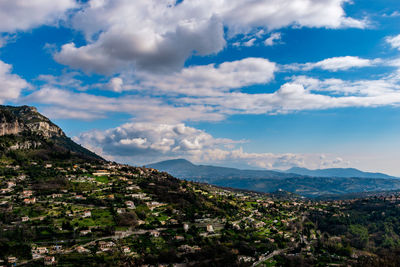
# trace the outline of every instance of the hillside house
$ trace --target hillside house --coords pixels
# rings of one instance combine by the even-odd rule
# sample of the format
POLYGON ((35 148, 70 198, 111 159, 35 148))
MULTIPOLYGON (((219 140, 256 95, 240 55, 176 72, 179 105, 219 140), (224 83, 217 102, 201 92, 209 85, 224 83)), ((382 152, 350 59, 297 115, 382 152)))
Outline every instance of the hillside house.
POLYGON ((23 197, 28 198, 31 196, 32 196, 33 192, 34 191, 28 190, 24 190, 22 193, 23 197))
POLYGON ((84 230, 80 231, 80 235, 83 236, 87 235, 92 232, 91 231, 89 228, 88 230, 84 230))
POLYGON ((127 254, 131 253, 131 249, 127 246, 126 246, 122 247, 122 249, 123 253, 127 254))
POLYGON ((54 256, 46 256, 44 259, 44 265, 51 265, 56 264, 56 261, 54 256))
POLYGON ((76 249, 77 252, 80 253, 87 253, 90 251, 82 246, 78 246, 76 249))
POLYGON ((261 221, 257 222, 254 224, 255 229, 256 228, 261 228, 265 226, 267 224, 265 222, 261 221))
POLYGON ((36 198, 35 197, 33 198, 26 198, 23 200, 24 204, 35 204, 36 202, 36 198))
POLYGON ((140 190, 140 187, 135 185, 127 187, 126 186, 126 190, 140 190))
POLYGON ((132 196, 130 197, 139 199, 144 200, 148 200, 151 198, 149 197, 148 197, 146 193, 135 193, 130 195, 132 196))
POLYGON ((90 210, 87 210, 83 212, 82 217, 85 218, 93 216, 92 215, 90 210))
POLYGON ((150 233, 151 236, 155 237, 159 237, 160 233, 159 231, 155 230, 151 230, 150 233))
POLYGON ((59 252, 63 250, 62 247, 62 245, 54 245, 53 247, 53 251, 55 251, 59 252))
POLYGON ((94 176, 108 176, 111 174, 106 170, 98 170, 98 171, 93 173, 94 176))
POLYGON ((107 251, 111 250, 114 245, 115 245, 114 243, 110 241, 110 242, 101 241, 98 243, 99 245, 100 250, 104 252, 107 251))
POLYGON ((136 208, 134 202, 132 201, 126 201, 125 204, 126 205, 128 209, 135 209, 136 208))
POLYGON ((33 247, 32 250, 32 254, 47 254, 49 252, 47 248, 45 247, 33 247))
POLYGON ((13 190, 10 188, 3 188, 2 190, 1 188, 1 193, 4 194, 11 192, 13 190))
POLYGON ((160 207, 165 205, 167 204, 156 202, 158 201, 150 201, 152 202, 148 202, 146 203, 148 207, 150 210, 154 210, 155 208, 160 207))

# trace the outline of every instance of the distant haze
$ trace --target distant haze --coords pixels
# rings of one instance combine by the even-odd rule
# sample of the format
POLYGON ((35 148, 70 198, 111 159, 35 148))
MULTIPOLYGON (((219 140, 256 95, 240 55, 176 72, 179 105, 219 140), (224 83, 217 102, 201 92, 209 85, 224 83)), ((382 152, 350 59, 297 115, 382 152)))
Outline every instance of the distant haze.
POLYGON ((147 165, 150 167, 167 172, 179 178, 195 181, 208 183, 220 186, 251 190, 265 192, 273 192, 281 189, 301 195, 309 197, 314 197, 336 195, 340 195, 351 193, 400 189, 400 179, 381 173, 370 173, 351 168, 345 169, 338 169, 310 170, 302 168, 294 168, 290 169, 285 172, 253 170, 242 170, 238 169, 206 165, 196 165, 184 159, 178 159, 164 161, 147 165))

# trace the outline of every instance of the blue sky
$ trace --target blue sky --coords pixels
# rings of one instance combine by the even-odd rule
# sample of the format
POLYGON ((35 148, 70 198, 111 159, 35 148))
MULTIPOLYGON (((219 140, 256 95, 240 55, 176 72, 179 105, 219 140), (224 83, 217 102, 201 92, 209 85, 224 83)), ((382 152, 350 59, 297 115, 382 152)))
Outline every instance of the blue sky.
POLYGON ((172 158, 186 158, 194 162, 250 168, 285 169, 295 166, 311 168, 351 167, 400 175, 400 168, 397 161, 400 155, 400 11, 397 1, 293 0, 168 1, 150 0, 97 0, 81 1, 69 0, 30 2, 15 0, 0 3, 0 104, 33 105, 63 128, 76 141, 109 159, 139 165, 172 158))

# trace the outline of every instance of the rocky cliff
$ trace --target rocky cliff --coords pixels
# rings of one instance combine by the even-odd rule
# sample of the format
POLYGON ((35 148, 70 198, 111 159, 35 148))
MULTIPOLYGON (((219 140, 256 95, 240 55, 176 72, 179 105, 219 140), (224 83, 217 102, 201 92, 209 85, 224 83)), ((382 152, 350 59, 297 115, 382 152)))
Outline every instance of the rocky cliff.
POLYGON ((19 107, 5 106, 0 106, 0 136, 9 135, 15 135, 23 133, 33 133, 42 136, 46 138, 59 137, 65 136, 64 132, 60 128, 54 124, 47 118, 39 113, 35 107, 23 106, 19 107))
POLYGON ((6 151, 13 150, 32 150, 41 149, 41 152, 48 150, 48 152, 56 150, 68 151, 85 157, 102 160, 101 157, 74 142, 68 137, 65 134, 62 129, 52 122, 46 117, 39 113, 35 107, 25 106, 16 107, 12 106, 0 106, 0 150, 6 151))

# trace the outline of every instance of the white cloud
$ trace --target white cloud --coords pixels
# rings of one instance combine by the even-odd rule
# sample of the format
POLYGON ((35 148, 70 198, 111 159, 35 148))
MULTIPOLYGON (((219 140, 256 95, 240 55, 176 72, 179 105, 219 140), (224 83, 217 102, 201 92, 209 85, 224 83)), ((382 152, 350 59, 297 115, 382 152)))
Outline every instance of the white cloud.
POLYGON ((107 85, 107 87, 111 90, 115 92, 122 92, 123 88, 123 83, 124 85, 123 79, 122 79, 119 77, 115 77, 111 79, 107 85))
POLYGON ((396 35, 398 36, 391 36, 386 38, 386 42, 390 44, 392 47, 397 49, 400 50, 400 35, 396 35))
POLYGON ((78 48, 72 43, 64 45, 61 51, 55 55, 55 59, 61 63, 90 72, 107 73, 117 72, 122 68, 133 65, 137 68, 154 71, 164 71, 177 70, 182 66, 186 59, 194 53, 201 55, 206 55, 218 52, 225 46, 222 23, 216 16, 203 10, 188 6, 187 1, 175 6, 174 1, 145 1, 141 0, 135 1, 115 0, 113 1, 90 1, 86 8, 76 14, 73 20, 74 27, 85 32, 89 44, 78 48), (92 39, 100 33, 96 40, 92 39))
POLYGON ((74 28, 83 32, 89 44, 77 47, 75 43, 66 44, 53 57, 60 63, 89 72, 94 72, 106 74, 117 73, 127 67, 150 71, 167 72, 179 70, 183 65, 187 58, 194 54, 207 55, 221 51, 225 45, 224 26, 228 28, 230 36, 240 33, 246 33, 258 28, 272 30, 293 25, 297 27, 325 27, 330 28, 353 27, 362 28, 366 26, 365 22, 346 17, 343 6, 348 0, 257 0, 253 1, 231 0, 225 0, 183 1, 178 4, 173 0, 166 1, 156 0, 138 0, 134 1, 122 0, 91 0, 72 18, 72 24, 74 28))
POLYGON ((37 80, 44 84, 48 87, 58 87, 66 89, 73 89, 77 90, 84 91, 90 88, 90 86, 84 84, 80 79, 82 77, 81 73, 77 72, 66 72, 62 74, 58 76, 57 76, 46 74, 39 75, 36 79, 37 80))
MULTIPOLYGON (((275 64, 265 59, 257 58, 249 58, 241 60, 214 65, 192 66, 170 75, 141 73, 140 79, 132 81, 123 76, 113 78, 107 83, 97 86, 118 92, 123 92, 120 97, 110 97, 98 96, 87 93, 76 93, 54 87, 62 85, 45 86, 22 100, 47 105, 46 112, 50 117, 66 117, 82 119, 91 119, 107 117, 109 113, 116 113, 121 112, 131 115, 135 121, 164 122, 172 123, 188 121, 218 121, 235 114, 281 114, 307 110, 318 110, 334 108, 355 107, 374 107, 396 105, 400 105, 400 73, 394 72, 378 79, 349 81, 337 79, 329 79, 321 80, 305 76, 297 76, 293 77, 274 92, 272 88, 265 88, 272 93, 246 93, 241 88, 257 84, 265 84, 271 80, 276 68, 275 64), (83 105, 74 100, 79 99, 86 105, 83 105), (135 90, 129 93, 122 91, 135 90)), ((393 60, 390 64, 397 67, 397 61, 393 60)))
POLYGON ((145 158, 148 157, 152 158, 158 155, 165 157, 186 156, 192 157, 202 153, 203 150, 216 147, 224 147, 224 145, 238 143, 229 139, 216 139, 205 132, 185 125, 181 123, 177 124, 163 124, 143 122, 137 123, 128 123, 116 128, 105 131, 90 131, 82 134, 76 138, 77 141, 90 147, 101 147, 103 152, 107 155, 145 158))
POLYGON ((218 65, 212 64, 194 66, 182 69, 181 71, 170 74, 160 74, 156 75, 143 72, 136 74, 136 79, 133 84, 127 83, 124 87, 122 80, 118 80, 118 89, 129 90, 150 90, 153 92, 163 92, 167 94, 200 95, 207 96, 219 94, 228 91, 256 84, 265 84, 272 80, 277 69, 276 64, 266 59, 260 58, 245 58, 245 59, 229 62, 225 62, 218 65))
POLYGON ((400 16, 400 12, 396 10, 396 11, 391 12, 393 13, 385 13, 381 16, 386 17, 396 17, 400 16))
POLYGON ((24 0, 12 0, 10 1, 6 0, 4 1, 0 1, 0 32, 13 32, 21 30, 28 30, 44 24, 51 24, 56 22, 63 17, 67 10, 77 7, 77 3, 73 0, 34 0, 30 1, 24 0))
POLYGON ((254 44, 256 40, 256 38, 251 38, 251 39, 243 43, 244 46, 248 47, 252 47, 254 44))
POLYGON ((274 45, 281 40, 281 33, 277 32, 279 33, 272 33, 264 42, 265 45, 268 46, 272 46, 274 45))
POLYGON ((187 106, 168 104, 161 99, 135 95, 116 97, 110 97, 100 96, 84 93, 77 93, 52 87, 44 87, 25 97, 19 99, 19 102, 24 103, 40 104, 44 106, 43 113, 52 119, 57 118, 71 118, 85 120, 95 119, 107 117, 111 113, 124 113, 133 116, 134 120, 160 122, 202 121, 215 121, 224 119, 224 115, 216 113, 212 108, 201 105, 185 105, 187 106))
POLYGON ((11 73, 12 67, 11 65, 7 64, 2 61, 0 61, 0 103, 3 103, 8 100, 14 100, 18 98, 22 90, 29 87, 30 85, 23 79, 19 76, 11 73))
POLYGON ((178 100, 187 104, 206 105, 213 108, 220 113, 228 115, 239 114, 282 114, 305 110, 320 110, 333 108, 356 107, 364 107, 395 106, 400 105, 400 75, 390 75, 377 80, 366 80, 346 81, 338 79, 332 79, 320 80, 304 76, 293 77, 291 81, 284 84, 276 91, 272 93, 267 93, 249 94, 241 92, 229 92, 219 95, 207 97, 185 97, 178 100))
POLYGON ((329 28, 352 27, 362 28, 366 26, 365 22, 346 17, 343 8, 343 4, 349 1, 337 0, 300 0, 296 1, 286 0, 265 0, 251 1, 231 0, 227 1, 214 2, 220 3, 216 9, 221 13, 224 20, 224 24, 228 25, 231 31, 238 32, 245 32, 258 27, 264 27, 269 30, 277 29, 292 25, 303 27, 324 27, 329 28))
POLYGON ((148 163, 152 161, 162 160, 174 158, 186 158, 195 162, 211 162, 214 164, 219 163, 236 162, 245 163, 251 166, 270 169, 274 168, 285 169, 295 166, 309 167, 310 168, 344 166, 347 162, 334 156, 319 154, 298 154, 286 153, 282 154, 266 153, 252 153, 244 152, 241 147, 237 148, 235 147, 244 142, 223 138, 216 138, 201 130, 181 124, 158 124, 145 122, 147 123, 128 123, 116 128, 111 129, 104 131, 99 131, 95 130, 83 133, 79 136, 73 139, 89 148, 91 148, 107 158, 117 159, 121 161, 138 164, 148 163))
POLYGON ((341 57, 336 57, 325 59, 321 61, 313 63, 297 64, 293 64, 285 66, 287 69, 298 70, 306 70, 306 71, 318 68, 325 70, 332 71, 347 70, 353 68, 357 68, 368 67, 372 66, 381 62, 381 59, 375 59, 373 60, 360 58, 355 56, 345 56, 341 57))
POLYGON ((7 43, 7 41, 8 41, 6 36, 0 36, 0 48, 4 47, 7 43))

